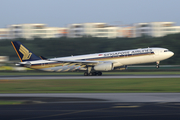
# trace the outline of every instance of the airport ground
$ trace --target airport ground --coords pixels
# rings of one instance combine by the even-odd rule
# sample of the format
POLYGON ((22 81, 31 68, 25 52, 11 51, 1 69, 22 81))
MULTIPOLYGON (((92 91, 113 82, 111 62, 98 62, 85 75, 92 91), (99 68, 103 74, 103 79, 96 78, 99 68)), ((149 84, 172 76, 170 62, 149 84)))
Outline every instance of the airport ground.
POLYGON ((29 72, 0 72, 0 79, 0 119, 13 120, 13 119, 28 120, 54 119, 69 120, 91 120, 102 119, 107 120, 112 119, 116 120, 123 119, 138 119, 142 120, 147 119, 163 119, 167 120, 172 119, 180 119, 180 99, 179 95, 180 89, 180 71, 148 71, 142 72, 110 72, 104 73, 104 78, 91 78, 89 75, 87 79, 84 78, 80 79, 79 78, 84 77, 82 72, 74 73, 65 73, 29 72), (63 79, 69 76, 73 78, 77 78, 79 79, 63 79), (34 79, 34 77, 39 77, 43 79, 34 79), (117 79, 112 77, 117 76, 117 79), (55 79, 49 79, 51 78, 57 78, 55 79), (56 79, 58 78, 64 78, 62 79, 56 79), (27 79, 22 79, 23 77, 27 79))
POLYGON ((94 102, 90 103, 55 103, 39 104, 9 105, 4 106, 0 105, 0 119, 5 120, 97 120, 101 119, 106 120, 121 120, 119 119, 128 120, 160 120, 172 120, 170 119, 176 120, 180 119, 180 108, 179 103, 103 103, 94 102))
POLYGON ((86 93, 84 94, 80 93, 62 94, 56 93, 58 94, 0 94, 0 100, 22 101, 20 103, 16 103, 12 104, 0 105, 0 119, 5 120, 51 120, 85 120, 83 119, 90 120, 97 120, 101 119, 106 120, 114 120, 125 119, 129 120, 134 119, 143 120, 162 119, 166 120, 173 119, 180 119, 180 93, 86 93))
POLYGON ((104 76, 83 76, 83 72, 69 72, 65 73, 45 72, 30 71, 26 72, 0 72, 0 93, 132 93, 141 92, 139 93, 146 92, 180 92, 180 71, 159 71, 153 72, 155 71, 135 72, 104 72, 104 76))
POLYGON ((7 73, 4 75, 0 75, 0 93, 119 93, 126 92, 124 93, 130 92, 128 93, 141 92, 180 92, 180 77, 179 72, 164 72, 160 71, 162 72, 124 72, 120 74, 117 73, 119 72, 112 72, 108 73, 108 72, 102 76, 83 76, 81 72, 74 75, 76 73, 66 73, 65 75, 61 73, 61 75, 51 75, 54 73, 49 73, 45 72, 41 73, 34 73, 30 72, 31 75, 27 75, 28 73, 22 73, 22 72, 17 75, 12 75, 12 73, 7 73))

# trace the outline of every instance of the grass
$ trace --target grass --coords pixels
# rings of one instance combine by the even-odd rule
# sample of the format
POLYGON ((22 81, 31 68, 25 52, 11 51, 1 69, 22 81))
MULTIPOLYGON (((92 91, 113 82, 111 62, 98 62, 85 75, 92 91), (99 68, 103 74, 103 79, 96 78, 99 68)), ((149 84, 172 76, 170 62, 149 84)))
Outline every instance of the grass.
POLYGON ((1 101, 0 99, 0 105, 11 105, 22 104, 22 102, 18 101, 1 101))
POLYGON ((129 79, 126 78, 122 79, 78 79, 80 80, 74 79, 70 79, 62 80, 64 79, 56 80, 52 79, 46 80, 0 80, 0 93, 124 93, 131 92, 129 93, 136 92, 180 92, 180 78, 127 78, 129 79))

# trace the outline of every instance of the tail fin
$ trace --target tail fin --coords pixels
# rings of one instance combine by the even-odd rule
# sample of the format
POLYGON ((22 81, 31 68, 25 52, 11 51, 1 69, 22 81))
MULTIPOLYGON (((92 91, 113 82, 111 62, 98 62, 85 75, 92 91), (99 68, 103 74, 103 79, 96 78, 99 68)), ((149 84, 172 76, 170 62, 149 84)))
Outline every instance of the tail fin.
POLYGON ((34 54, 20 42, 18 41, 11 41, 12 45, 14 48, 21 62, 27 61, 40 60, 41 60, 41 58, 36 56, 35 54, 34 54))

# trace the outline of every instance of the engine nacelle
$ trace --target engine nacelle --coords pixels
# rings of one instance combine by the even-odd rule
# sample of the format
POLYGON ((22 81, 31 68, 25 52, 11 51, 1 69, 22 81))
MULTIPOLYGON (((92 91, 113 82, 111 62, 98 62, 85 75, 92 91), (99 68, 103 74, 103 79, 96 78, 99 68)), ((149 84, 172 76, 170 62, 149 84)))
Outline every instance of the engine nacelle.
POLYGON ((106 71, 113 70, 113 63, 104 63, 94 66, 94 70, 99 71, 106 71))

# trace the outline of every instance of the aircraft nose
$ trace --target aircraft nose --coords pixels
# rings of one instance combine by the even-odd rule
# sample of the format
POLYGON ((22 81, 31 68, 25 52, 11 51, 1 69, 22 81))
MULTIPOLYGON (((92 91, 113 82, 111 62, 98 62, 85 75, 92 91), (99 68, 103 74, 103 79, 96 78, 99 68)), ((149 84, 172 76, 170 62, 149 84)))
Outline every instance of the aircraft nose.
POLYGON ((169 53, 170 57, 174 55, 174 54, 171 50, 169 53))

